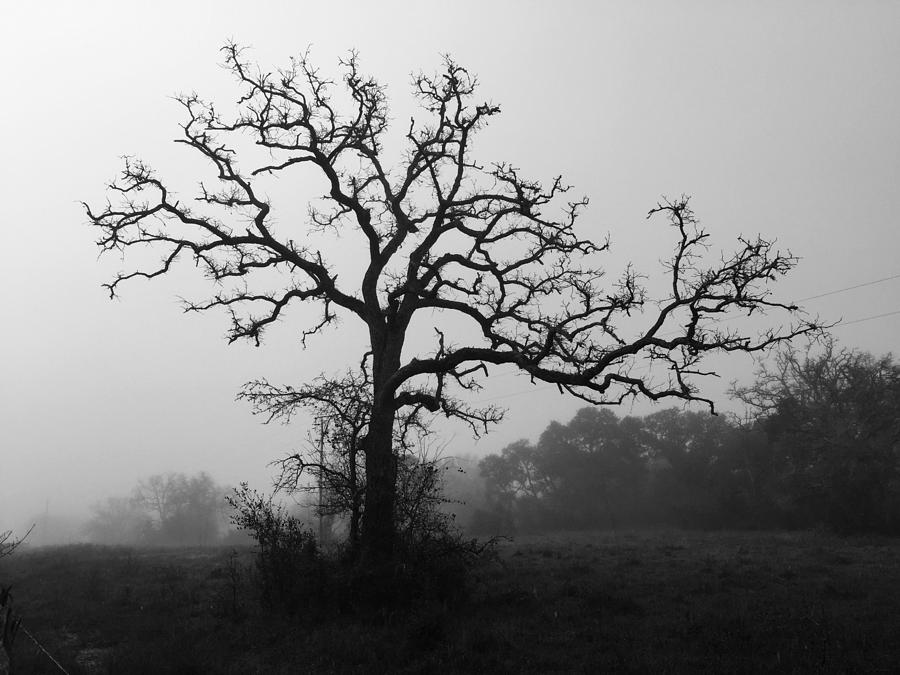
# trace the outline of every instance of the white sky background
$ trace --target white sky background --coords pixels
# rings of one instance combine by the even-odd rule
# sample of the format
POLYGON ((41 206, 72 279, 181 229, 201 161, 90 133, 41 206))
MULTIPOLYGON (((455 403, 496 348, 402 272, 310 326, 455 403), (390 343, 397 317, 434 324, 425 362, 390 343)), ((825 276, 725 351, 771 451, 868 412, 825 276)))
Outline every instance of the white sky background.
MULTIPOLYGON (((4 260, 0 270, 0 528, 18 525, 50 503, 51 514, 83 513, 90 502, 128 491, 138 478, 165 471, 208 471, 221 483, 269 484, 268 462, 302 443, 305 427, 263 427, 234 396, 242 383, 258 376, 293 384, 359 361, 350 325, 312 341, 309 351, 300 352, 301 310, 270 332, 262 348, 224 343, 225 315, 183 316, 176 296, 201 297, 208 288, 188 264, 169 280, 127 285, 112 303, 99 286, 123 266, 113 258, 100 259, 80 201, 100 206, 125 153, 142 157, 187 196, 196 188, 199 165, 187 148, 171 143, 184 116, 172 94, 195 90, 208 100, 231 102, 235 92, 217 49, 229 38, 253 47, 251 58, 273 69, 311 44, 314 63, 338 77, 337 58, 358 48, 364 68, 388 85, 394 119, 405 128, 410 111, 409 73, 436 70, 445 51, 480 77, 481 97, 500 104, 504 111, 476 140, 480 159, 510 161, 530 177, 549 179, 558 172, 593 201, 579 225, 587 236, 612 235, 611 270, 633 259, 642 271, 654 272, 669 235, 662 221, 643 218, 661 195, 692 194, 694 211, 713 235, 713 246, 729 249, 738 233, 770 235, 804 259, 794 274, 779 286, 782 299, 794 300, 899 273, 900 233, 896 215, 900 165, 900 4, 891 2, 645 2, 481 2, 430 3, 190 2, 4 2, 0 19, 0 198, 4 260)), ((447 452, 493 453, 519 437, 536 437, 551 419, 567 420, 581 403, 509 375, 496 378, 481 395, 509 406, 508 421, 475 447, 460 427, 447 452)), ((900 279, 807 302, 812 313, 847 321, 900 309, 900 279)), ((880 354, 897 349, 900 314, 835 330, 843 344, 880 354)), ((723 402, 729 380, 750 377, 752 362, 740 357, 720 364, 721 381, 709 381, 706 392, 723 402)), ((282 182, 301 198, 311 188, 282 182)), ((649 412, 641 404, 618 412, 649 412)))

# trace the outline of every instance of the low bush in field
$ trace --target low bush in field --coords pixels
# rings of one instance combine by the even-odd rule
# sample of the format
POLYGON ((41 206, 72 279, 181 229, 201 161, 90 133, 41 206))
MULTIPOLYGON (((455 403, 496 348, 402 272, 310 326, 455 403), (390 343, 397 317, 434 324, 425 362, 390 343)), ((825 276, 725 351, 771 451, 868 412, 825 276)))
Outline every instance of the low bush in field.
POLYGON ((247 532, 257 543, 255 570, 262 601, 268 607, 283 610, 290 614, 314 612, 318 616, 339 613, 368 613, 432 603, 444 606, 462 600, 467 592, 469 572, 476 562, 489 556, 493 548, 493 540, 483 543, 464 537, 454 526, 452 516, 435 509, 423 509, 404 519, 398 539, 397 556, 389 565, 373 568, 361 565, 350 550, 339 548, 327 554, 321 550, 312 531, 270 498, 242 485, 228 500, 235 510, 233 521, 238 528, 247 532))
POLYGON ((303 607, 321 603, 326 592, 326 577, 325 562, 319 550, 315 535, 297 518, 268 498, 242 484, 227 500, 236 511, 232 517, 234 525, 250 534, 257 544, 256 569, 262 600, 265 605, 294 612, 303 607))

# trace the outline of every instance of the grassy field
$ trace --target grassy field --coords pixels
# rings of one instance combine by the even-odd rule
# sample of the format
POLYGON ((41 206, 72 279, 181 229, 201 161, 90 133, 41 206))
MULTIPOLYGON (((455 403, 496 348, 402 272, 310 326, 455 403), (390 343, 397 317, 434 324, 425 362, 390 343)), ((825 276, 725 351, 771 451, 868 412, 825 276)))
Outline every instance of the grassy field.
MULTIPOLYGON (((0 563, 0 582, 14 585, 15 605, 26 629, 71 673, 229 673, 428 672, 525 673, 626 671, 643 672, 896 672, 900 664, 900 541, 874 538, 842 539, 819 533, 705 533, 668 531, 625 533, 576 533, 522 538, 499 545, 499 560, 478 570, 466 600, 458 607, 427 606, 366 619, 335 616, 318 622, 311 616, 288 618, 267 615, 260 607, 254 585, 250 551, 210 550, 150 551, 84 546, 24 551, 0 563)), ((15 643, 20 673, 59 672, 22 632, 15 643)))

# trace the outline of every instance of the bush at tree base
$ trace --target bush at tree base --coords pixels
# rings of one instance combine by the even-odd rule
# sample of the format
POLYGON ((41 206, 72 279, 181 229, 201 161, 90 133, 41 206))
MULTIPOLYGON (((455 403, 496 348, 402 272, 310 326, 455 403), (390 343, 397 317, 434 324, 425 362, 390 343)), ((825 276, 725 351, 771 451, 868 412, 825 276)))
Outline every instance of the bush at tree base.
POLYGON ((418 605, 435 602, 445 606, 462 600, 467 593, 469 574, 474 564, 493 553, 494 539, 481 544, 476 539, 466 539, 454 525, 452 517, 432 507, 406 523, 402 531, 395 559, 386 565, 370 566, 350 555, 347 549, 338 549, 335 555, 326 555, 319 547, 314 533, 299 519, 268 497, 242 484, 227 501, 236 509, 232 519, 235 526, 249 533, 257 545, 256 567, 262 602, 268 607, 294 614, 311 612, 319 617, 335 612, 352 613, 418 605))
POLYGON ((323 559, 320 554, 315 536, 298 518, 289 514, 283 506, 273 503, 272 499, 250 489, 244 482, 226 499, 234 509, 232 521, 237 528, 248 532, 257 543, 256 565, 262 601, 268 607, 278 607, 291 612, 321 598, 315 597, 322 592, 324 577, 323 559))

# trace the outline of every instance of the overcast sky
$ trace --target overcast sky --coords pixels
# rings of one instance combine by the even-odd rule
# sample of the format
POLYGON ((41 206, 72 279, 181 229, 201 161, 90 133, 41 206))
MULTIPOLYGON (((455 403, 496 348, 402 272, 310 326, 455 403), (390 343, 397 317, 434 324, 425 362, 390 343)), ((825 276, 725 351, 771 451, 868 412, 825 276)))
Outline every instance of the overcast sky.
MULTIPOLYGON (((140 156, 190 195, 198 180, 187 148, 173 144, 183 112, 171 96, 195 90, 208 100, 230 102, 236 93, 217 51, 228 38, 253 48, 248 57, 271 69, 311 46, 312 61, 337 76, 337 59, 356 47, 365 69, 387 85, 395 120, 404 125, 410 111, 410 72, 437 69, 445 52, 479 76, 481 97, 500 104, 504 112, 477 138, 476 153, 485 160, 509 160, 527 175, 547 180, 559 172, 592 202, 579 227, 588 236, 612 235, 611 268, 633 259, 648 274, 658 265, 651 242, 665 241, 666 227, 643 217, 662 195, 692 194, 694 210, 721 249, 728 249, 739 234, 764 233, 803 258, 797 270, 779 286, 780 298, 797 300, 900 274, 897 204, 900 171, 900 2, 466 2, 181 2, 6 2, 0 20, 2 79, 0 114, 0 188, 5 259, 0 269, 0 527, 17 526, 49 504, 50 514, 85 513, 87 503, 128 491, 138 478, 165 471, 208 471, 221 483, 269 484, 267 462, 303 443, 305 427, 264 427, 234 395, 252 377, 295 383, 358 361, 349 333, 326 335, 300 351, 301 314, 273 329, 262 348, 225 344, 225 315, 184 316, 177 296, 201 297, 206 287, 189 266, 168 280, 124 287, 121 299, 110 302, 100 285, 123 266, 120 260, 100 258, 80 201, 101 205, 125 154, 140 156)), ((493 453, 520 437, 535 438, 551 419, 568 420, 580 403, 507 374, 496 379, 480 396, 509 406, 508 422, 475 446, 461 429, 447 429, 448 453, 493 453)), ((848 322, 900 309, 900 278, 804 302, 809 311, 848 322)), ((834 333, 845 345, 880 353, 897 350, 900 314, 839 327, 834 333)), ((722 377, 705 391, 721 399, 730 380, 750 377, 752 362, 739 358, 718 363, 722 377)), ((637 405, 621 411, 643 413, 652 408, 637 405)))

